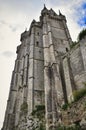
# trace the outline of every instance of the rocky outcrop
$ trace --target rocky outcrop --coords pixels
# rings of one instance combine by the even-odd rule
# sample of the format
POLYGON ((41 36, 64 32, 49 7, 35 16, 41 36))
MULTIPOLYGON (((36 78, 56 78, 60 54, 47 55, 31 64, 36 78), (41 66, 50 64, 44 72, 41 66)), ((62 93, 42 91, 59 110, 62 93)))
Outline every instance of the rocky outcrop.
POLYGON ((69 105, 68 109, 63 111, 62 109, 62 122, 64 125, 79 124, 83 129, 85 126, 85 130, 86 130, 86 96, 82 98, 78 101, 76 102, 75 102, 70 105, 69 105))

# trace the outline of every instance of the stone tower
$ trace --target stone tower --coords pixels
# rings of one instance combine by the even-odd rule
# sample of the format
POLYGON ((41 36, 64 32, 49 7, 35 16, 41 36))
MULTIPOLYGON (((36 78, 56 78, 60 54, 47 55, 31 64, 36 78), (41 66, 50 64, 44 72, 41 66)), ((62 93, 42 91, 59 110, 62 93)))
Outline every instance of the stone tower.
POLYGON ((60 107, 64 102, 67 102, 71 100, 70 98, 72 95, 72 91, 76 88, 74 76, 72 72, 72 71, 69 53, 70 49, 70 46, 72 42, 66 23, 66 19, 64 15, 63 16, 59 10, 59 15, 56 14, 53 9, 48 10, 44 5, 43 11, 42 9, 41 14, 39 22, 36 22, 34 19, 32 22, 29 31, 26 31, 21 34, 21 40, 20 38, 21 43, 17 48, 17 58, 15 62, 15 66, 13 71, 9 95, 5 117, 4 123, 3 126, 3 130, 15 130, 15 128, 18 130, 32 130, 29 126, 29 121, 25 124, 22 119, 22 126, 21 123, 21 116, 20 118, 21 113, 21 109, 25 106, 27 107, 26 116, 26 121, 28 117, 29 119, 30 114, 35 110, 36 106, 45 106, 45 114, 46 130, 51 130, 55 128, 57 122, 58 122, 60 107))

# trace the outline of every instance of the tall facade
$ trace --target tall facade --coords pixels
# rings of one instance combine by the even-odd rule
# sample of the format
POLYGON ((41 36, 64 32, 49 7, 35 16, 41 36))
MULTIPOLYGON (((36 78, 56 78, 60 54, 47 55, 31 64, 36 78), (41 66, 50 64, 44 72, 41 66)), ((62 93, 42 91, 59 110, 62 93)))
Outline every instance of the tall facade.
POLYGON ((70 51, 70 46, 72 42, 66 23, 66 19, 64 15, 62 15, 60 11, 58 16, 53 9, 48 10, 44 5, 43 11, 42 9, 41 14, 39 22, 36 22, 34 19, 32 22, 29 31, 26 30, 26 31, 21 34, 21 43, 17 48, 17 58, 15 62, 15 66, 12 75, 10 90, 5 117, 4 123, 3 126, 3 130, 14 130, 15 127, 19 130, 30 130, 30 128, 25 128, 23 124, 23 126, 19 128, 18 126, 21 119, 20 120, 21 108, 22 104, 26 103, 25 107, 26 106, 28 106, 27 115, 27 119, 31 113, 35 110, 36 106, 41 105, 39 106, 44 105, 45 107, 45 112, 46 130, 52 129, 50 127, 54 128, 56 124, 57 121, 58 123, 58 114, 60 110, 60 106, 65 103, 69 102, 73 100, 72 92, 75 90, 80 88, 85 81, 86 79, 86 73, 85 75, 86 66, 85 47, 81 46, 75 48, 75 50, 70 51))

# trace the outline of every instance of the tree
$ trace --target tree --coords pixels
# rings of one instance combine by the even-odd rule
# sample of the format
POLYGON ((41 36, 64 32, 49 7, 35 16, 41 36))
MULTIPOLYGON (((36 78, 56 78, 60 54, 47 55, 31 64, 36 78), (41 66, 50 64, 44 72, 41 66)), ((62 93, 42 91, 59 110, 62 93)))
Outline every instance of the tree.
POLYGON ((84 29, 79 33, 78 37, 78 41, 82 40, 86 35, 86 29, 84 29))

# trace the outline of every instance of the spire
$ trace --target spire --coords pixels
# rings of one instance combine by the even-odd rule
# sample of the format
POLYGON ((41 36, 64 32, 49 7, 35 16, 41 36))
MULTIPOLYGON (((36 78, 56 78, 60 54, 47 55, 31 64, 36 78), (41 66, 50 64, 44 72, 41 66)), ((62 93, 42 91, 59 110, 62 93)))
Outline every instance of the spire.
POLYGON ((44 8, 46 8, 46 0, 44 0, 44 8))
POLYGON ((47 9, 45 3, 44 5, 44 9, 47 9))
POLYGON ((48 8, 47 10, 45 3, 44 6, 44 7, 42 11, 41 10, 41 14, 44 14, 48 12, 48 8))
POLYGON ((59 15, 62 15, 60 11, 59 9, 59 15))
POLYGON ((44 3, 44 8, 46 8, 46 5, 44 3))

